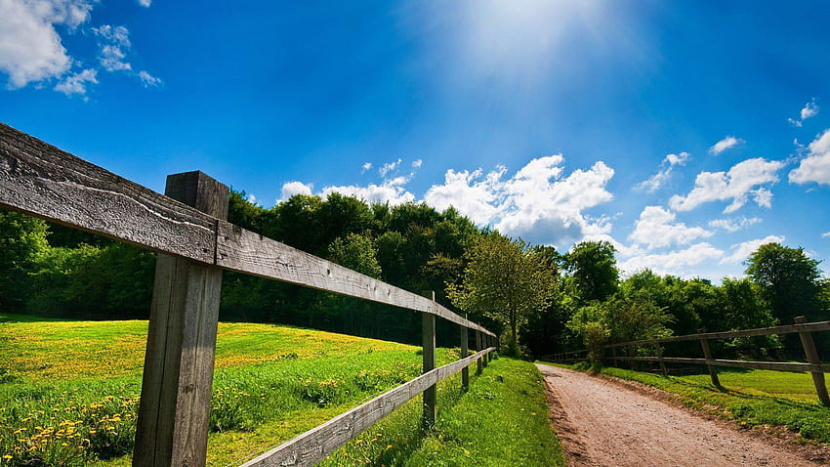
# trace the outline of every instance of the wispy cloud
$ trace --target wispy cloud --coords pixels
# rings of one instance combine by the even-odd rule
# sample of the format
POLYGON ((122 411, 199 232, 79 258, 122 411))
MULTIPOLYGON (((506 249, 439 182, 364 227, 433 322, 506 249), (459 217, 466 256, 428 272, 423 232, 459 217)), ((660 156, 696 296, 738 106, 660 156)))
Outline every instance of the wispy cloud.
POLYGON ((687 152, 682 152, 678 154, 668 154, 662 161, 659 171, 651 177, 635 186, 635 189, 652 193, 656 191, 670 178, 675 166, 678 165, 683 166, 690 156, 687 152))
POLYGON ((675 195, 670 199, 669 204, 671 208, 677 211, 689 211, 704 203, 715 201, 731 201, 731 204, 724 209, 724 213, 731 213, 742 207, 751 196, 758 206, 767 207, 771 206, 772 193, 767 187, 779 181, 777 173, 787 164, 782 161, 768 161, 762 158, 753 158, 741 162, 732 167, 728 172, 702 172, 696 177, 694 189, 686 196, 675 195))
POLYGON ((802 127, 804 121, 817 115, 820 109, 817 103, 815 98, 814 98, 809 102, 800 110, 800 119, 788 118, 788 122, 795 127, 802 127))
POLYGON ((86 95, 88 84, 97 84, 98 82, 96 78, 97 74, 94 69, 86 69, 68 76, 57 84, 54 88, 54 90, 61 92, 68 96, 75 94, 82 95, 86 95))
POLYGON ((423 163, 423 161, 422 159, 418 159, 418 160, 413 161, 411 167, 412 165, 412 168, 416 169, 421 167, 423 163))
POLYGON ((372 169, 373 165, 371 162, 367 162, 363 164, 362 167, 361 173, 364 173, 372 169))
POLYGON ((378 171, 381 177, 385 177, 388 173, 398 169, 402 162, 399 158, 397 161, 384 164, 378 169, 378 171))
POLYGON ((127 51, 131 48, 131 43, 129 39, 129 30, 123 26, 117 26, 105 25, 97 28, 92 28, 92 30, 99 39, 99 62, 104 69, 110 72, 132 70, 131 64, 125 60, 127 51))
POLYGON ((744 142, 743 141, 733 136, 727 136, 709 148, 709 153, 714 155, 718 155, 725 151, 738 145, 744 142))
POLYGON ((159 78, 150 75, 147 71, 141 70, 138 75, 140 80, 145 88, 154 87, 158 87, 162 85, 163 81, 159 78))
POLYGON ((744 218, 746 217, 738 219, 719 219, 711 220, 708 225, 712 228, 722 229, 728 232, 733 233, 761 222, 761 219, 756 217, 752 218, 744 218))

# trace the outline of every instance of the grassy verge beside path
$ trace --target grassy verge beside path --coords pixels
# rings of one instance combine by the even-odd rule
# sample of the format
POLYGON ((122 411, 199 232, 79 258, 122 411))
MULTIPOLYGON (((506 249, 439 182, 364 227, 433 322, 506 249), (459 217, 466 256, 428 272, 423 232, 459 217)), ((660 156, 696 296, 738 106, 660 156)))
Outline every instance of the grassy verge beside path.
POLYGON ((460 390, 460 375, 455 375, 439 385, 438 416, 435 427, 425 437, 419 434, 421 411, 420 398, 412 401, 336 452, 320 465, 327 467, 360 465, 422 467, 461 467, 465 466, 498 467, 509 465, 531 467, 545 467, 564 466, 565 462, 558 440, 550 429, 543 377, 537 368, 529 362, 506 358, 492 361, 481 376, 473 376, 469 392, 460 390))
MULTIPOLYGON (((794 373, 763 370, 718 369, 719 376, 723 389, 718 389, 711 384, 708 374, 699 374, 684 376, 665 376, 610 367, 601 369, 602 374, 646 384, 676 395, 678 400, 686 406, 711 413, 726 419, 734 420, 742 427, 749 428, 762 425, 785 428, 793 432, 800 433, 803 440, 810 440, 823 443, 830 443, 830 409, 819 404, 811 378, 808 373, 794 373)), ((585 371, 585 367, 578 365, 566 367, 585 371)))

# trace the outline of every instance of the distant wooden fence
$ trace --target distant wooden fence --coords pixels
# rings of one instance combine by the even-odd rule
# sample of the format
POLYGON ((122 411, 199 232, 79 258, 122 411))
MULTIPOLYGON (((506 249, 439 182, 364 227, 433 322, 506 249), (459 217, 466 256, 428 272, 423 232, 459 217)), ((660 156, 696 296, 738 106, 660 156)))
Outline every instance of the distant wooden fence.
MULTIPOLYGON (((796 324, 734 331, 703 333, 665 338, 636 341, 603 346, 605 350, 610 350, 611 356, 607 351, 605 357, 617 366, 620 361, 641 361, 658 363, 665 375, 667 363, 706 365, 713 385, 721 387, 717 372, 716 366, 794 372, 810 372, 819 398, 823 405, 830 406, 830 397, 827 390, 824 374, 830 372, 830 364, 822 363, 812 336, 813 332, 826 331, 830 330, 830 321, 807 323, 805 317, 796 317, 796 324), (806 356, 807 363, 791 362, 753 361, 718 359, 714 357, 709 345, 709 340, 798 333, 806 356), (704 358, 670 357, 663 356, 663 344, 677 342, 699 340, 704 358), (657 355, 645 356, 637 355, 637 350, 644 347, 652 347, 657 355), (624 354, 618 356, 617 349, 623 350, 624 354)), ((588 359, 588 349, 556 354, 551 359, 560 362, 574 362, 588 359)))
POLYGON ((164 196, 0 123, 0 206, 158 252, 133 464, 137 466, 205 466, 206 450, 222 270, 234 271, 369 300, 423 313, 423 375, 396 388, 248 462, 244 466, 313 465, 407 401, 424 393, 424 425, 434 424, 436 408, 436 383, 461 370, 463 386, 469 385, 468 367, 476 362, 479 373, 491 358, 497 344, 496 336, 487 329, 456 314, 431 300, 314 256, 227 222, 229 189, 199 171, 169 176, 164 196), (435 316, 460 325, 461 360, 435 369, 435 316), (475 331, 477 353, 468 356, 468 330, 475 331))

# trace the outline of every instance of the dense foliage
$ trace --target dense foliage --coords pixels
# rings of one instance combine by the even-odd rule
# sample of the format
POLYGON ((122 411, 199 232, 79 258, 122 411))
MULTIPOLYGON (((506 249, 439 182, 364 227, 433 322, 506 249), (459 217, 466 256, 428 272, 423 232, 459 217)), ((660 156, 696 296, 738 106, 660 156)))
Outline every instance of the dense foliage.
MULTIPOLYGON (((549 246, 535 246, 476 226, 452 208, 440 213, 426 204, 371 204, 334 193, 325 198, 298 194, 268 209, 248 201, 244 192, 231 191, 229 221, 415 293, 431 296, 501 334, 505 351, 538 356, 589 346, 598 350, 603 344, 704 331, 732 330, 792 323, 795 316, 804 315, 811 321, 830 319, 830 281, 822 280, 818 262, 801 250, 775 244, 763 245, 747 259, 746 278, 724 278, 718 286, 705 279, 660 276, 647 269, 622 278, 616 263, 614 246, 607 242, 581 242, 564 254, 549 246)), ((54 317, 106 319, 147 317, 151 300, 154 254, 11 212, 0 211, 0 309, 54 317)), ((284 323, 418 344, 422 322, 417 313, 241 274, 224 273, 221 312, 222 320, 284 323)), ((719 342, 716 351, 738 357, 764 358, 785 352, 796 355, 800 348, 797 341, 772 336, 719 342)), ((457 345, 458 333, 456 326, 439 320, 439 345, 457 345)))

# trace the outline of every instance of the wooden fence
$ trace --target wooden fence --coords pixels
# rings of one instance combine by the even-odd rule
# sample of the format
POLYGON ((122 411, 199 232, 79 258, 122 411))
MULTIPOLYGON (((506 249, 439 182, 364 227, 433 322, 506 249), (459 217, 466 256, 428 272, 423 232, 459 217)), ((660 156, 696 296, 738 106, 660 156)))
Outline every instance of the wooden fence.
MULTIPOLYGON (((706 365, 713 385, 721 387, 717 372, 717 366, 793 372, 810 372, 820 401, 824 406, 830 406, 830 397, 827 390, 824 374, 830 372, 830 364, 822 362, 812 336, 813 332, 826 331, 830 330, 830 321, 807 323, 805 317, 796 317, 794 325, 789 325, 733 331, 703 333, 681 336, 635 341, 604 346, 606 360, 610 360, 616 366, 622 361, 634 362, 639 361, 658 363, 662 372, 666 375, 666 363, 706 365), (709 340, 788 334, 798 333, 808 363, 789 362, 729 360, 715 358, 709 346, 709 340), (704 358, 672 357, 663 356, 663 344, 699 340, 704 358), (638 350, 645 348, 653 348, 655 355, 637 355, 638 350), (617 350, 623 350, 624 354, 618 356, 617 350)), ((588 359, 588 349, 552 355, 552 360, 562 362, 574 362, 588 359)))
POLYGON ((456 314, 431 299, 403 290, 228 223, 228 188, 200 172, 169 175, 164 196, 0 123, 0 206, 158 252, 133 462, 133 466, 205 466, 222 270, 234 271, 369 300, 423 313, 423 354, 424 374, 248 462, 244 466, 313 465, 407 401, 424 393, 424 426, 434 424, 436 409, 436 383, 461 370, 463 386, 469 385, 468 367, 476 362, 479 373, 491 358, 497 344, 496 336, 487 329, 456 314), (435 316, 460 325, 461 360, 435 369, 435 316), (475 331, 476 353, 468 356, 468 330, 475 331))

